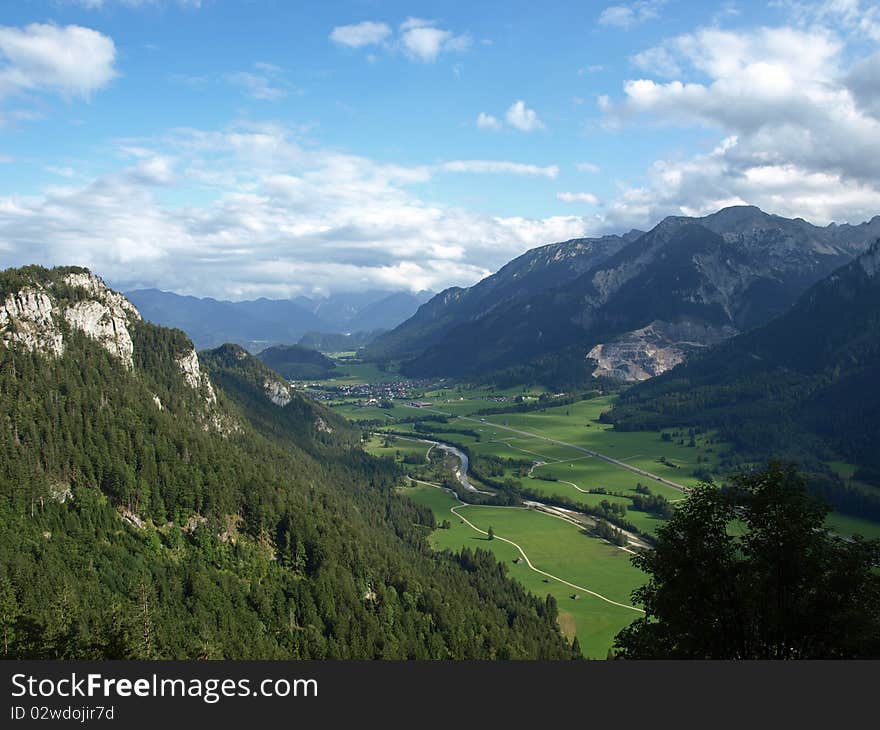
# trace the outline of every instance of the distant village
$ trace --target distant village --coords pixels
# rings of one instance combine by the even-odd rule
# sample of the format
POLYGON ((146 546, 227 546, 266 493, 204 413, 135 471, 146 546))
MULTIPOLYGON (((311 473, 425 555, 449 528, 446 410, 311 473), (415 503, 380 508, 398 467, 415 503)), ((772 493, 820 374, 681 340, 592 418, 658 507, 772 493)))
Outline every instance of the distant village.
MULTIPOLYGON (((447 379, 436 380, 420 379, 402 379, 392 382, 330 385, 325 383, 306 383, 298 385, 308 391, 310 396, 314 399, 327 402, 331 401, 357 399, 352 405, 356 407, 391 407, 392 401, 404 401, 412 407, 426 408, 447 400, 443 397, 437 401, 426 400, 421 397, 424 393, 439 390, 449 386, 447 379)), ((485 401, 499 403, 524 399, 521 397, 513 398, 505 395, 487 395, 485 401)))
POLYGON ((427 390, 443 386, 444 381, 433 381, 421 379, 415 380, 404 380, 379 383, 330 385, 318 383, 312 383, 304 385, 311 396, 317 400, 328 401, 357 398, 356 406, 369 407, 381 406, 383 402, 412 399, 418 394, 427 390))

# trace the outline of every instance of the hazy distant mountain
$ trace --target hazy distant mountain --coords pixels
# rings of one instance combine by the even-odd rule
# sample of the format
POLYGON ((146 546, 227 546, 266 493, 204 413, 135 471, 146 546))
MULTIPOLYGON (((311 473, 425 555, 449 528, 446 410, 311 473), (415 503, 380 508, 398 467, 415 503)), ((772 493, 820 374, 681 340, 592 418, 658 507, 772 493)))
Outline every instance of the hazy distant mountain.
POLYGON ((275 344, 294 344, 307 332, 335 333, 389 329, 410 317, 433 293, 427 292, 420 293, 377 291, 338 294, 322 299, 297 298, 292 300, 261 299, 236 302, 180 295, 155 289, 128 291, 127 296, 148 320, 160 325, 179 328, 186 332, 200 349, 214 347, 227 342, 235 342, 255 352, 275 344))
POLYGON ((531 251, 468 290, 446 290, 422 307, 413 318, 377 340, 367 351, 376 358, 403 358, 402 371, 408 374, 467 376, 530 366, 540 375, 562 365, 575 370, 588 364, 595 373, 636 380, 656 375, 678 364, 691 352, 760 325, 784 311, 808 287, 860 253, 880 234, 880 216, 860 225, 814 226, 801 219, 792 220, 767 214, 752 206, 737 206, 702 218, 668 217, 648 233, 633 232, 624 238, 607 237, 601 246, 592 241, 560 244, 531 251), (475 308, 461 304, 473 299, 480 303, 475 308))
POLYGON ((370 290, 372 291, 334 294, 324 298, 297 297, 294 302, 316 315, 324 324, 323 332, 357 332, 393 328, 413 315, 421 304, 429 300, 435 294, 429 291, 411 292, 393 292, 382 290, 370 290))
POLYGON ((298 344, 304 347, 324 353, 334 353, 354 351, 368 344, 387 330, 375 330, 364 332, 355 332, 347 334, 341 333, 329 333, 311 332, 307 333, 299 340, 298 344))

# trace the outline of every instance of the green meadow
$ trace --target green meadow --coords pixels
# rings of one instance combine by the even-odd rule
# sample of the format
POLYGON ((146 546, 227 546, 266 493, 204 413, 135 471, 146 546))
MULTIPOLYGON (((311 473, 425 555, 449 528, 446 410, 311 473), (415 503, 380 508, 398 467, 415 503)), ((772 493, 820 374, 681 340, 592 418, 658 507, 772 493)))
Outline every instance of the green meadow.
MULTIPOLYGON (((576 585, 596 592, 622 604, 630 605, 630 592, 644 581, 644 575, 632 566, 627 553, 600 540, 586 535, 576 526, 540 512, 518 508, 488 507, 469 505, 460 508, 461 515, 483 531, 492 526, 496 536, 509 539, 521 546, 535 567, 576 585)), ((466 547, 491 550, 507 568, 509 574, 538 596, 553 595, 558 604, 561 627, 569 638, 577 637, 584 656, 592 658, 605 658, 616 633, 642 614, 609 603, 531 570, 525 562, 515 563, 520 554, 515 547, 499 539, 489 540, 450 511, 458 502, 446 492, 435 487, 417 485, 401 489, 412 500, 431 508, 439 522, 447 518, 451 524, 450 529, 437 529, 430 536, 431 543, 437 550, 448 549, 456 551, 466 547)))
MULTIPOLYGON (((350 419, 378 418, 388 422, 366 445, 372 453, 405 461, 407 472, 419 478, 442 479, 452 466, 450 460, 419 464, 428 452, 427 445, 404 438, 380 435, 382 430, 393 430, 421 438, 451 442, 468 447, 478 465, 481 456, 513 460, 496 479, 515 479, 528 489, 548 497, 565 497, 585 507, 596 507, 604 501, 626 507, 625 519, 647 535, 653 534, 663 519, 632 508, 631 497, 640 483, 673 503, 686 497, 681 491, 580 451, 576 446, 606 455, 686 487, 700 483, 698 474, 717 474, 720 454, 727 448, 713 433, 695 433, 685 430, 661 432, 618 432, 598 419, 612 404, 611 396, 527 412, 481 415, 476 411, 501 405, 487 400, 494 390, 455 388, 430 392, 419 397, 432 402, 436 410, 459 416, 448 423, 430 422, 437 430, 429 435, 414 432, 414 424, 397 421, 420 413, 399 400, 394 409, 357 408, 350 404, 333 406, 350 419), (602 489, 616 494, 589 493, 590 489, 602 489)), ((585 534, 579 527, 537 511, 521 508, 468 505, 456 510, 476 527, 520 544, 536 567, 584 589, 592 590, 618 603, 629 604, 631 591, 644 582, 645 576, 631 566, 629 554, 603 541, 585 534)), ((553 595, 559 607, 560 625, 569 638, 577 637, 585 657, 605 658, 616 633, 639 615, 532 571, 524 562, 516 563, 519 553, 512 545, 497 539, 491 541, 449 511, 459 503, 443 489, 420 485, 402 488, 411 499, 432 509, 438 521, 450 520, 450 529, 436 529, 429 537, 435 549, 483 548, 491 550, 513 576, 538 596, 553 595)), ((880 524, 833 513, 828 520, 829 528, 841 534, 880 537, 880 524)), ((832 467, 845 478, 852 478, 851 465, 836 461, 832 467)), ((732 525, 733 533, 742 532, 742 526, 732 525)))

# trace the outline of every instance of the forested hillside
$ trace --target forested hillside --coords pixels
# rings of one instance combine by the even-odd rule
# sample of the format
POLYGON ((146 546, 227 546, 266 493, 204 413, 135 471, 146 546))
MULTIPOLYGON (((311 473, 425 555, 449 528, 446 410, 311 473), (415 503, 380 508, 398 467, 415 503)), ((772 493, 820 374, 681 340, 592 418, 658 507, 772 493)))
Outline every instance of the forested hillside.
POLYGON ((332 360, 316 350, 300 345, 279 345, 264 349, 258 355, 259 359, 286 379, 293 380, 325 379, 333 376, 337 369, 336 365, 332 360))
POLYGON ((365 455, 343 423, 297 395, 278 389, 283 380, 237 348, 222 349, 206 357, 207 376, 185 334, 143 323, 133 306, 83 269, 28 269, 3 272, 0 283, 0 656, 7 658, 320 658, 426 658, 569 657, 572 651, 557 629, 555 605, 525 593, 486 552, 433 555, 423 538, 434 517, 396 494, 397 466, 365 455))

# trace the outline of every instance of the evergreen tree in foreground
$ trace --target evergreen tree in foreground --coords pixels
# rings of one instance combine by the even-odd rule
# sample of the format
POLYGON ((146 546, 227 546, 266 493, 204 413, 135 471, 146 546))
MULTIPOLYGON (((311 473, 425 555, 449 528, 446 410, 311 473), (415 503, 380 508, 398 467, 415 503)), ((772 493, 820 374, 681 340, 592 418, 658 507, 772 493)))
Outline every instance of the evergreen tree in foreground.
POLYGON ((755 659, 859 658, 880 656, 880 541, 846 540, 829 533, 823 525, 828 509, 807 493, 804 478, 790 465, 772 462, 764 470, 735 476, 730 487, 722 489, 704 484, 694 490, 665 525, 658 528, 656 549, 633 558, 633 563, 651 576, 648 584, 634 591, 633 599, 645 607, 646 615, 618 633, 615 643, 616 656, 628 658, 755 659))

